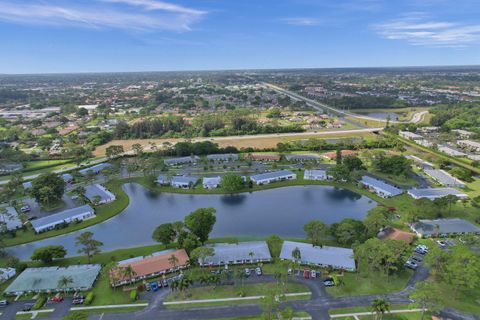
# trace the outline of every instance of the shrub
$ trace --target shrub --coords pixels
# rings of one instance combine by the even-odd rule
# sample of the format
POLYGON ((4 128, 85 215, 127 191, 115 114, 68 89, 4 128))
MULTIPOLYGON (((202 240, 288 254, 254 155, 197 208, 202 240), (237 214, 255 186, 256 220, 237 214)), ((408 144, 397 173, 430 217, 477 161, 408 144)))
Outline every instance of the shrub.
POLYGON ((44 296, 40 296, 32 307, 33 310, 37 310, 43 307, 46 302, 47 298, 44 296))
POLYGON ((130 294, 130 298, 132 301, 136 301, 138 296, 138 294, 137 289, 135 289, 131 291, 130 294))
POLYGON ((93 301, 94 297, 94 293, 93 292, 89 292, 86 296, 84 303, 86 305, 90 305, 93 301))

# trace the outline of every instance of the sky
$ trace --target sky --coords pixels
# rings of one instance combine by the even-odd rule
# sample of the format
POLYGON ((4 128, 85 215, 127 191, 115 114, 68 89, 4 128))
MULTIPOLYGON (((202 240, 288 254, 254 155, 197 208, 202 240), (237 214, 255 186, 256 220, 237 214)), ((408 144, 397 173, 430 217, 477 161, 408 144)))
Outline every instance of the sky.
POLYGON ((0 73, 43 73, 204 70, 301 68, 362 67, 444 65, 480 65, 480 1, 474 0, 221 0, 0 0, 0 73))

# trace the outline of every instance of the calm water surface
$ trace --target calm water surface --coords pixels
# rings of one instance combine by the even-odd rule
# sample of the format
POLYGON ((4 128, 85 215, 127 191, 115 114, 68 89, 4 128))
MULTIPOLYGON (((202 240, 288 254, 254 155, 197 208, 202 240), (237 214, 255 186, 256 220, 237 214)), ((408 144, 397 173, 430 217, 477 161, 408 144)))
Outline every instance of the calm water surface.
POLYGON ((104 243, 102 250, 107 251, 122 248, 154 244, 150 236, 157 225, 182 219, 197 208, 212 207, 216 209, 217 221, 212 232, 211 237, 232 236, 262 236, 274 234, 291 237, 304 237, 303 225, 310 220, 319 219, 329 224, 340 221, 345 218, 363 219, 368 210, 376 206, 375 202, 354 192, 329 186, 294 186, 234 195, 193 195, 169 193, 153 193, 138 184, 128 183, 123 187, 130 199, 128 207, 120 214, 100 224, 69 234, 14 247, 8 250, 22 259, 29 258, 35 248, 48 245, 63 245, 67 250, 69 255, 76 255, 75 237, 88 230, 94 233, 94 237, 104 243))

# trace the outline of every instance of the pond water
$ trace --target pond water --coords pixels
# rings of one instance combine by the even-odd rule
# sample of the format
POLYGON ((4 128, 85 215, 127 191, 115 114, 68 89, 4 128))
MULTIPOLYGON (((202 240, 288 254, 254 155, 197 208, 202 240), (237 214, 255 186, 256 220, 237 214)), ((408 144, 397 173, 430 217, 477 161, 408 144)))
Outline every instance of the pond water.
POLYGON ((79 234, 88 230, 94 233, 94 238, 103 242, 102 251, 154 244, 151 235, 156 226, 162 223, 180 220, 197 208, 212 207, 216 209, 217 221, 212 232, 211 237, 234 236, 264 236, 274 234, 289 237, 306 237, 302 226, 310 220, 318 219, 330 224, 348 218, 363 220, 368 210, 376 206, 376 203, 369 198, 347 190, 329 186, 312 185, 308 186, 294 186, 233 195, 196 195, 169 193, 154 193, 137 184, 130 183, 122 186, 131 200, 128 207, 120 214, 106 221, 79 231, 60 236, 9 248, 10 252, 22 259, 28 259, 35 248, 48 245, 63 245, 67 250, 69 256, 76 255, 75 239, 79 234))
POLYGON ((364 112, 358 111, 360 112, 356 112, 356 113, 367 116, 380 119, 387 119, 389 115, 390 117, 390 119, 393 120, 397 120, 400 118, 401 114, 392 112, 364 112))

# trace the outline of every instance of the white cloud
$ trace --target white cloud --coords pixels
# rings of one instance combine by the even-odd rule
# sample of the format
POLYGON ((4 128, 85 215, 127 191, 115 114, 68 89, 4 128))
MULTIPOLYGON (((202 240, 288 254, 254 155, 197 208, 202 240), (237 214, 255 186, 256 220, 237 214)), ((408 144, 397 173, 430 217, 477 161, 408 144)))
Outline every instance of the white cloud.
POLYGON ((290 18, 285 18, 281 20, 286 23, 291 25, 306 26, 312 26, 319 25, 320 23, 319 19, 304 17, 292 17, 290 18))
POLYGON ((90 28, 114 28, 138 31, 187 31, 191 29, 191 25, 200 19, 207 12, 179 6, 164 2, 148 0, 109 0, 92 3, 88 6, 81 6, 61 3, 55 4, 37 1, 28 3, 20 1, 11 2, 5 1, 0 2, 0 20, 26 24, 81 27, 90 28), (124 5, 134 6, 139 8, 126 8, 124 5), (123 4, 122 7, 114 4, 123 4))
POLYGON ((402 18, 373 26, 377 33, 386 39, 397 40, 404 40, 413 45, 417 45, 435 47, 464 47, 473 43, 480 41, 480 24, 472 25, 443 21, 430 21, 425 14, 417 13, 412 13, 411 17, 407 15, 402 15, 402 18))

